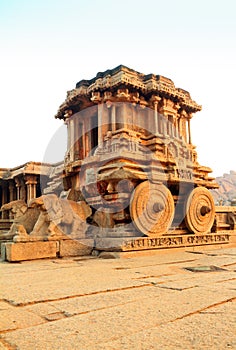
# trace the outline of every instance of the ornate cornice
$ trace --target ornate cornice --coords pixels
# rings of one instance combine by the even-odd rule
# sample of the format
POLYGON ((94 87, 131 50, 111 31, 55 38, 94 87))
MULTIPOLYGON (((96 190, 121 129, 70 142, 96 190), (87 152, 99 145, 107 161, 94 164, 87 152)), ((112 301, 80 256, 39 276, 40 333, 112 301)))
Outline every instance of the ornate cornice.
POLYGON ((112 92, 116 91, 120 88, 128 88, 139 92, 145 97, 154 94, 165 97, 166 98, 175 99, 176 103, 180 104, 182 108, 187 110, 190 112, 196 112, 201 110, 201 106, 191 99, 190 95, 187 91, 175 87, 173 81, 163 76, 151 74, 145 75, 127 67, 122 65, 121 65, 113 69, 98 73, 95 78, 88 80, 82 80, 77 83, 75 89, 68 91, 66 100, 59 108, 55 118, 65 119, 65 112, 75 106, 81 105, 80 110, 94 103, 103 103, 103 93, 108 91, 112 92))

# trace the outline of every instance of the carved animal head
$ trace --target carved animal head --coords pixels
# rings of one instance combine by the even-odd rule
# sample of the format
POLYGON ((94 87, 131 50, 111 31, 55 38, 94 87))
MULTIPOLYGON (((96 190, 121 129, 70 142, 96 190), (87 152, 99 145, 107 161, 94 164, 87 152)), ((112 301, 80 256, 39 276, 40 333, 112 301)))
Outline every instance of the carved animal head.
POLYGON ((36 198, 34 198, 30 200, 28 206, 31 208, 40 207, 44 204, 42 196, 36 198))
POLYGON ((54 209, 56 210, 55 206, 59 205, 58 204, 59 199, 58 198, 55 194, 46 194, 48 195, 43 195, 37 198, 33 199, 29 202, 29 207, 34 208, 34 207, 38 207, 42 210, 48 211, 52 209, 54 209))
POLYGON ((3 205, 1 208, 1 212, 2 211, 8 210, 16 217, 22 216, 27 210, 27 204, 22 200, 15 200, 3 205))

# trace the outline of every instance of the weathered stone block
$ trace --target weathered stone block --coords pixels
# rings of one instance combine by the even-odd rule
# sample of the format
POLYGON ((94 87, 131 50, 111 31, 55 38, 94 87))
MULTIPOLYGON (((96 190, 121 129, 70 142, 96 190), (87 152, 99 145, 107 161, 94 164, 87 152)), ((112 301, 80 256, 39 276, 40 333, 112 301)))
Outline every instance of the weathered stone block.
POLYGON ((228 244, 230 235, 229 236, 229 231, 221 231, 221 233, 214 234, 196 235, 174 235, 155 237, 147 237, 113 238, 97 238, 95 241, 95 249, 105 251, 136 251, 158 249, 186 247, 207 245, 218 244, 228 244))
POLYGON ((5 252, 4 256, 5 260, 12 262, 17 261, 31 260, 36 259, 49 258, 53 258, 57 257, 58 246, 58 242, 54 241, 47 241, 43 242, 37 242, 15 243, 3 243, 2 251, 5 252))
POLYGON ((1 243, 1 258, 2 260, 6 260, 6 257, 5 259, 6 255, 6 250, 5 243, 1 243))
POLYGON ((59 246, 60 244, 59 253, 60 257, 71 256, 77 256, 90 255, 93 249, 94 245, 94 240, 92 239, 87 239, 75 240, 70 239, 66 240, 60 240, 59 246))
POLYGON ((130 240, 129 238, 97 238, 95 242, 95 247, 97 250, 108 251, 122 251, 126 243, 126 242, 130 240))
POLYGON ((230 239, 230 243, 235 244, 236 244, 236 232, 235 231, 231 231, 230 239))

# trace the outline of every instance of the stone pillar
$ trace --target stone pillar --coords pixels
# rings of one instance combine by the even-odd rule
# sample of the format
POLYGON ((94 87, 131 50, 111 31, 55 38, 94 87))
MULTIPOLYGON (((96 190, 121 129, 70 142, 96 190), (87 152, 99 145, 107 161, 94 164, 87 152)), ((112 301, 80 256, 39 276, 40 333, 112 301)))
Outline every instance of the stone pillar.
POLYGON ((187 138, 186 123, 186 119, 184 118, 182 118, 182 135, 184 139, 185 142, 187 142, 187 138))
POLYGON ((86 131, 85 138, 85 157, 87 157, 89 153, 89 139, 88 134, 86 131))
POLYGON ((74 159, 74 145, 75 141, 74 134, 74 121, 73 116, 72 119, 71 117, 69 121, 70 137, 70 160, 73 161, 74 159))
MULTIPOLYGON (((13 182, 11 180, 9 183, 9 202, 14 201, 15 199, 15 186, 13 182)), ((9 215, 9 219, 14 219, 14 215, 13 215, 10 210, 9 215)))
POLYGON ((167 117, 164 113, 162 123, 162 131, 164 136, 167 136, 168 134, 168 115, 167 117))
POLYGON ((175 128, 174 133, 175 137, 180 138, 180 131, 179 126, 180 128, 179 121, 179 117, 180 117, 179 113, 180 109, 180 105, 178 103, 176 104, 175 104, 174 108, 175 112, 174 117, 174 124, 175 128))
POLYGON ((15 178, 16 187, 17 191, 17 198, 15 199, 20 200, 21 199, 20 196, 20 190, 21 184, 19 179, 17 178, 15 178))
POLYGON ((27 175, 25 178, 26 182, 25 183, 27 187, 27 202, 28 204, 30 200, 34 198, 36 198, 36 193, 37 177, 34 175, 27 175))
POLYGON ((170 137, 173 137, 174 135, 174 120, 172 115, 168 115, 167 122, 168 123, 167 126, 168 132, 167 132, 170 137))
POLYGON ((70 134, 69 121, 67 118, 64 122, 64 123, 67 127, 67 152, 69 152, 70 148, 70 134))
POLYGON ((102 120, 103 108, 103 104, 98 104, 98 145, 102 145, 101 144, 103 141, 102 128, 103 118, 102 120))
POLYGON ((25 187, 25 183, 24 179, 21 179, 20 194, 20 199, 25 201, 26 203, 27 197, 26 189, 25 187))
POLYGON ((70 125, 71 121, 71 116, 73 115, 73 111, 70 109, 66 110, 65 109, 64 116, 64 123, 67 127, 67 150, 65 158, 65 162, 67 163, 71 161, 71 129, 70 125))
POLYGON ((7 203, 7 187, 5 183, 2 187, 2 205, 7 203))
POLYGON ((173 135, 176 139, 178 133, 177 126, 177 119, 175 115, 173 118, 173 135))
POLYGON ((9 184, 9 200, 10 202, 14 200, 15 200, 15 187, 14 183, 10 181, 9 184))
MULTIPOLYGON (((1 202, 2 200, 2 205, 7 203, 8 199, 7 201, 7 187, 5 183, 2 186, 2 195, 1 202)), ((2 219, 7 219, 8 217, 8 211, 2 211, 2 219)))
POLYGON ((19 178, 15 178, 15 180, 17 191, 17 200, 22 200, 26 201, 26 193, 24 180, 19 178))
POLYGON ((188 134, 190 133, 188 133, 187 122, 189 117, 186 111, 184 110, 182 110, 180 114, 181 119, 180 120, 180 124, 181 134, 185 142, 187 143, 189 142, 189 138, 188 134))
POLYGON ((190 121, 190 117, 188 120, 188 143, 191 144, 192 143, 191 136, 191 132, 190 121))
POLYGON ((180 138, 182 135, 182 120, 181 116, 179 116, 178 121, 178 134, 180 138))
POLYGON ((127 129, 127 109, 126 102, 123 102, 122 105, 122 118, 123 128, 126 129, 127 129))
POLYGON ((151 98, 151 101, 153 101, 154 111, 154 130, 153 134, 159 134, 161 131, 160 121, 158 111, 158 107, 160 100, 161 102, 161 97, 153 95, 151 98))
POLYGON ((76 161, 79 157, 79 128, 78 117, 74 117, 74 158, 76 161))
POLYGON ((154 132, 155 134, 159 133, 159 129, 158 118, 158 103, 156 100, 154 103, 154 132))
POLYGON ((83 160, 86 156, 86 139, 85 130, 84 119, 81 124, 81 130, 82 146, 82 158, 83 160))
POLYGON ((115 104, 112 104, 111 109, 111 129, 113 133, 116 129, 116 108, 115 104))

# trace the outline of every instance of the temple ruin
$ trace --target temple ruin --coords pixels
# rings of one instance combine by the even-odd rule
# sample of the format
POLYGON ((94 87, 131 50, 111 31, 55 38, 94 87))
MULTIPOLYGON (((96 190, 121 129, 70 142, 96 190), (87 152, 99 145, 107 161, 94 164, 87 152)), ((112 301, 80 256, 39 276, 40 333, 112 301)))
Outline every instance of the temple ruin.
POLYGON ((203 245, 208 244, 228 244, 235 236, 235 207, 215 206, 211 190, 218 187, 209 167, 200 165, 198 161, 196 147, 192 144, 191 131, 191 120, 195 113, 201 111, 201 107, 193 100, 188 92, 175 86, 171 79, 158 75, 151 74, 145 75, 122 65, 113 69, 98 73, 95 78, 78 82, 75 89, 68 92, 66 100, 60 107, 55 117, 66 124, 68 132, 68 146, 63 165, 54 168, 54 172, 46 178, 43 171, 38 173, 15 170, 0 178, 2 215, 9 215, 6 203, 22 199, 27 203, 29 209, 38 208, 40 213, 32 232, 28 233, 23 224, 17 228, 12 242, 2 243, 2 254, 7 261, 24 260, 24 250, 26 259, 30 256, 30 247, 39 248, 46 254, 35 253, 36 258, 42 257, 93 254, 108 250, 114 251, 127 251, 203 245), (38 187, 40 174, 45 185, 43 190, 38 187))

